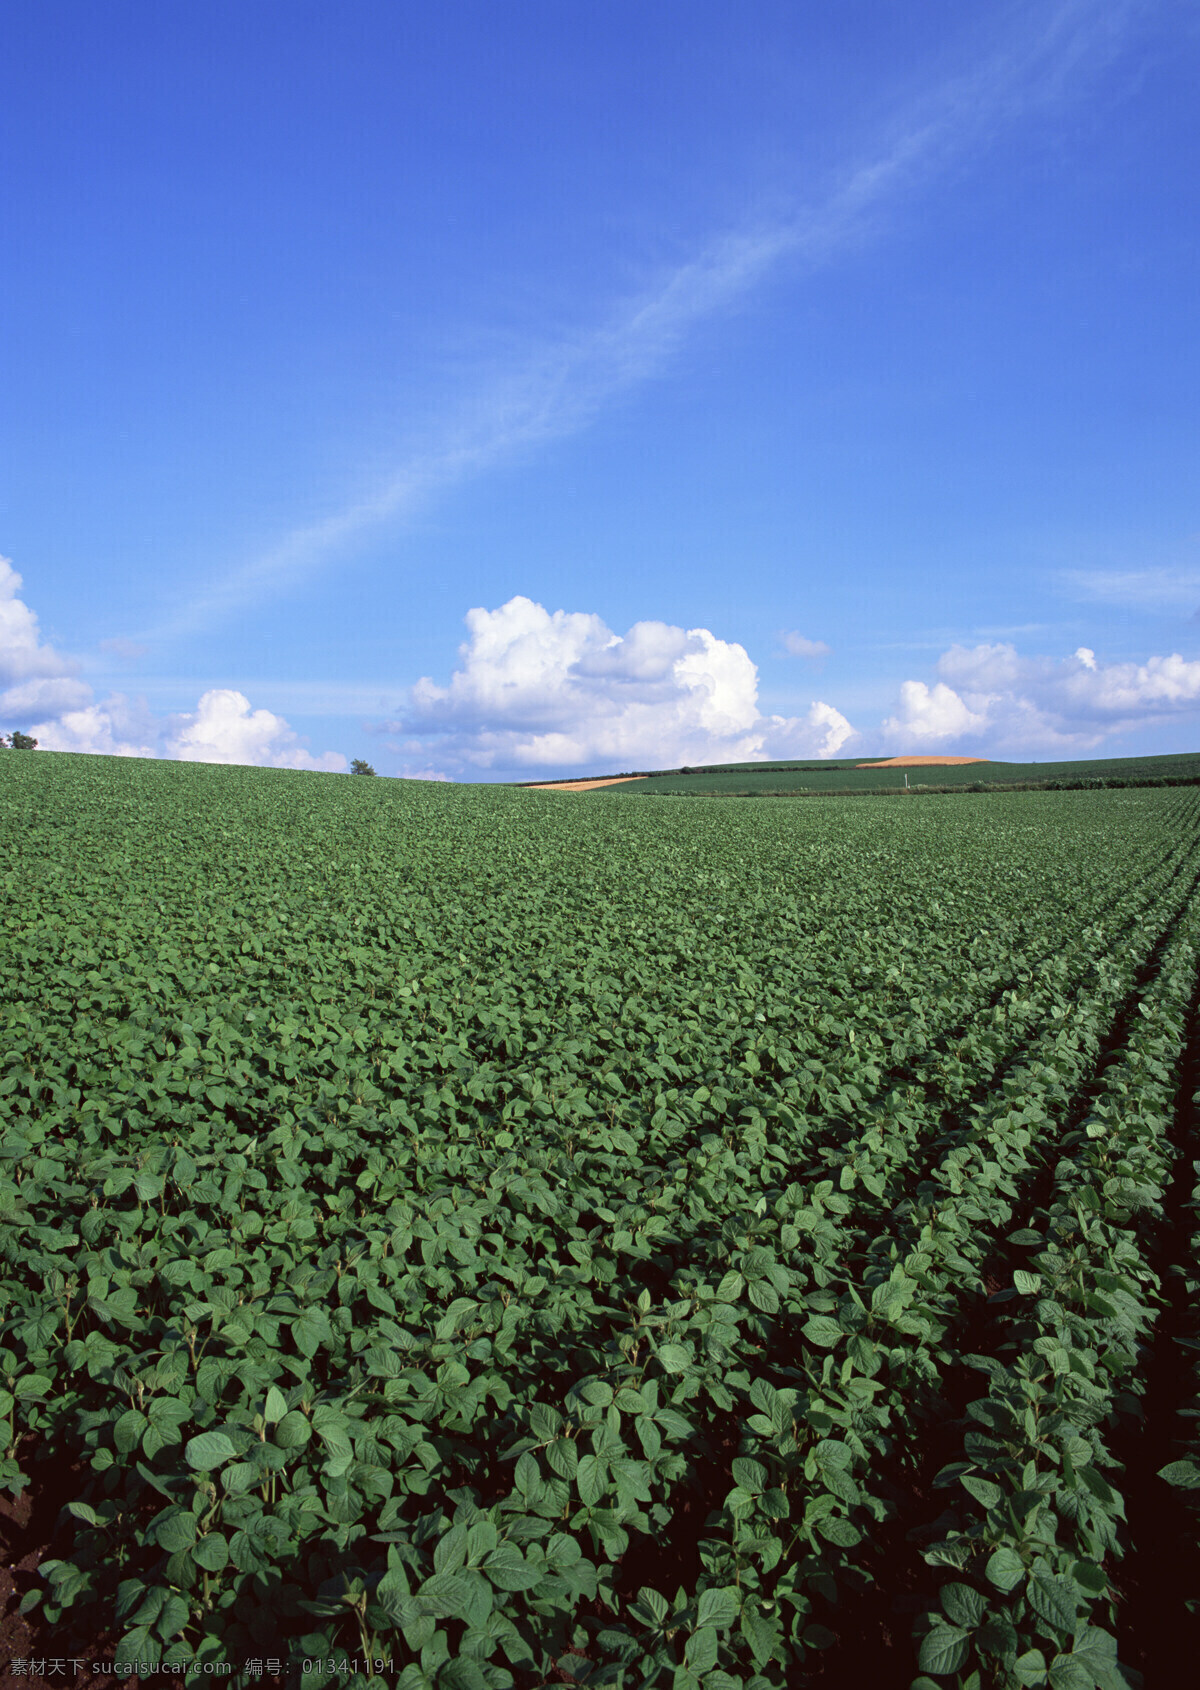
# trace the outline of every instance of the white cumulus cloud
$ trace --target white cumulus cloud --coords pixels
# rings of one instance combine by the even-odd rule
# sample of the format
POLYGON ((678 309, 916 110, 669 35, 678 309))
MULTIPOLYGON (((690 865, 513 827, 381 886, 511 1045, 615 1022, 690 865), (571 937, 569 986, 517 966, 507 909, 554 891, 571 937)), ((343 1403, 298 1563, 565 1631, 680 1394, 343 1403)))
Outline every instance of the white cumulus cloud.
POLYGON ((51 645, 42 642, 36 615, 19 596, 24 581, 9 559, 0 556, 0 715, 6 720, 23 721, 35 713, 64 711, 88 703, 92 689, 76 678, 79 664, 57 652, 51 645))
POLYGON ((906 744, 926 746, 981 732, 987 725, 986 717, 972 710, 960 695, 941 680, 931 687, 919 679, 902 682, 897 714, 884 720, 882 727, 886 738, 906 744))
POLYGON ((921 679, 902 682, 897 710, 882 723, 885 737, 899 750, 965 749, 1016 760, 1036 754, 1090 751, 1136 729, 1159 726, 1186 713, 1200 712, 1200 662, 1177 654, 1150 657, 1143 662, 1103 663, 1091 648, 1082 646, 1065 659, 1022 656, 1012 644, 953 645, 938 661, 939 679, 931 686, 921 679))
POLYGON ((338 752, 312 757, 284 718, 264 709, 252 710, 249 700, 239 692, 217 689, 204 692, 195 711, 159 719, 142 703, 133 703, 120 693, 97 702, 92 687, 78 677, 79 664, 41 641, 36 615, 18 595, 24 583, 9 561, 0 559, 0 726, 19 727, 37 740, 39 749, 344 772, 347 760, 338 752))
POLYGON ((820 701, 814 701, 803 717, 785 718, 774 715, 762 719, 765 730, 766 755, 777 760, 788 758, 813 757, 824 759, 836 757, 846 744, 857 737, 857 731, 843 714, 834 706, 820 701))
POLYGON ((743 647, 702 628, 687 629, 657 621, 642 621, 618 636, 596 613, 553 611, 518 595, 495 610, 471 609, 465 618, 470 638, 460 647, 459 666, 444 687, 424 677, 411 689, 407 718, 386 727, 413 735, 421 745, 437 744, 439 755, 476 768, 585 768, 637 764, 651 766, 835 754, 856 730, 832 705, 815 700, 805 717, 764 716, 759 708, 757 668, 743 647))
POLYGON ((72 676, 30 678, 7 688, 0 695, 0 713, 6 718, 22 719, 43 715, 56 716, 66 711, 85 707, 92 699, 92 689, 84 682, 72 676))
POLYGON ((214 689, 203 693, 195 713, 173 717, 165 742, 168 755, 180 760, 342 772, 346 766, 345 757, 330 752, 317 759, 300 746, 299 737, 283 718, 263 708, 252 710, 248 699, 240 692, 227 689, 214 689))
POLYGON ((101 703, 88 702, 34 723, 31 731, 42 749, 123 756, 160 757, 165 755, 159 740, 160 725, 145 706, 132 703, 122 694, 112 694, 101 703))

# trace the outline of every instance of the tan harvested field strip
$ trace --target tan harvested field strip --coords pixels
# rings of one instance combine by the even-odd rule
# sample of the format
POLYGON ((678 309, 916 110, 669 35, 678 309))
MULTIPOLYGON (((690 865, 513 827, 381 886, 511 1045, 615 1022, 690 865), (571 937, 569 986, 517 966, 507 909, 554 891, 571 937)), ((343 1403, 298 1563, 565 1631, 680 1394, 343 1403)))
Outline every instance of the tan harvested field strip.
POLYGON ((983 758, 956 756, 902 756, 882 761, 862 763, 855 766, 860 769, 921 767, 928 766, 952 766, 987 762, 983 758))
POLYGON ((648 778, 640 775, 620 777, 611 777, 589 780, 533 784, 525 789, 568 792, 583 792, 620 783, 648 778))

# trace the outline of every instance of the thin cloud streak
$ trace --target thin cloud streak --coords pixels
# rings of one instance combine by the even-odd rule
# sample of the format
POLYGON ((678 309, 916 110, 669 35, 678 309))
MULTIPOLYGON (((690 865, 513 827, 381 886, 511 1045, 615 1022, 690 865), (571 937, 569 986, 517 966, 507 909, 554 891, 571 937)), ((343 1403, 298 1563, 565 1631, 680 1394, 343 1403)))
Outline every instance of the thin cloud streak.
POLYGON ((536 351, 509 378, 490 385, 447 426, 437 445, 406 460, 374 493, 319 521, 299 526, 261 556, 231 570, 139 639, 157 642, 201 629, 301 583, 332 556, 375 528, 412 514, 435 494, 542 445, 581 431, 607 403, 660 374, 691 331, 704 321, 739 304, 787 260, 817 267, 870 233, 886 205, 989 139, 994 132, 1032 110, 1055 103, 1085 68, 1100 69, 1117 53, 1131 20, 1154 0, 1065 0, 1048 16, 1029 8, 1037 23, 971 74, 949 80, 913 108, 879 156, 846 172, 824 202, 723 234, 600 324, 536 351))
POLYGON ((1061 579, 1068 592, 1075 596, 1120 607, 1151 612, 1167 609, 1192 609, 1200 598, 1200 568, 1177 568, 1151 567, 1139 570, 1070 570, 1062 572, 1061 579))
POLYGON ((269 697, 273 706, 289 715, 356 718, 374 715, 395 715, 407 690, 393 680, 361 681, 314 680, 304 681, 244 676, 206 678, 203 682, 166 675, 136 677, 136 693, 160 709, 180 709, 194 698, 198 685, 241 692, 254 698, 269 697))

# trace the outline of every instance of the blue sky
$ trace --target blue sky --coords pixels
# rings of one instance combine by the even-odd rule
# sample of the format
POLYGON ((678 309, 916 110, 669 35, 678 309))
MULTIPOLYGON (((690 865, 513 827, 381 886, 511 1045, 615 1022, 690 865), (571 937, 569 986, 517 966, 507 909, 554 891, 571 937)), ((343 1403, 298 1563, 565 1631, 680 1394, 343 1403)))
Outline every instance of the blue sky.
POLYGON ((5 268, 0 359, 0 727, 33 730, 46 747, 338 768, 363 755, 383 773, 494 780, 747 757, 915 752, 1050 758, 1200 747, 1200 367, 1196 301, 1200 296, 1200 13, 1186 0, 1008 2, 642 0, 352 4, 25 0, 10 9, 0 90, 5 268))

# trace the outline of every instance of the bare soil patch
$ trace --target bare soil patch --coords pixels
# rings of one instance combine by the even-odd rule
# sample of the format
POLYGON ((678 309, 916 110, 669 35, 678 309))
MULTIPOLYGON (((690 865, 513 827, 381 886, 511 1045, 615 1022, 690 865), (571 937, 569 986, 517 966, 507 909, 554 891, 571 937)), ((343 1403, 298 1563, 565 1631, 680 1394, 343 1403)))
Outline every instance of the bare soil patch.
POLYGON ((525 789, 529 790, 538 790, 572 792, 583 792, 620 783, 647 778, 641 775, 620 777, 608 777, 597 779, 533 784, 525 789))
MULTIPOLYGON (((38 1568, 50 1552, 63 1505, 77 1497, 82 1486, 80 1463, 32 1463, 30 1486, 16 1495, 0 1493, 0 1690, 51 1690, 80 1690, 91 1684, 137 1683, 137 1679, 98 1679, 89 1671, 92 1659, 113 1658, 116 1635, 93 1635, 82 1641, 69 1634, 65 1624, 56 1636, 37 1607, 27 1615, 20 1614, 21 1598, 42 1584, 38 1568)), ((35 1436, 27 1434, 22 1446, 25 1459, 31 1459, 35 1436)))
POLYGON ((917 767, 932 766, 953 766, 988 762, 989 760, 976 757, 954 756, 938 756, 902 756, 875 762, 861 763, 855 766, 860 769, 917 767))

